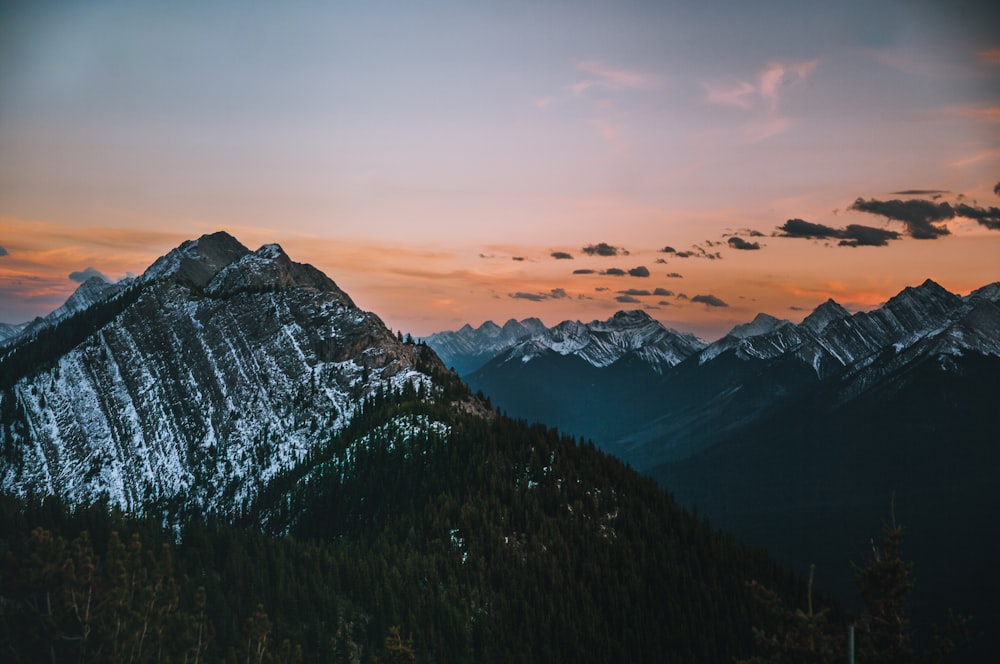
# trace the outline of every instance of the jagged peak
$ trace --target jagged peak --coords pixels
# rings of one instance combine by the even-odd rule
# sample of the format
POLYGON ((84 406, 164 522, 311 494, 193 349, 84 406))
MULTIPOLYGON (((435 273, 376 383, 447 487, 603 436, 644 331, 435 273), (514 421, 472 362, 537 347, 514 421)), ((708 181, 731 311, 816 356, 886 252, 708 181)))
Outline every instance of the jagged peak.
POLYGON ((789 322, 784 319, 780 319, 765 313, 758 313, 751 322, 737 325, 729 332, 727 336, 743 339, 768 333, 789 322))
POLYGON ((279 289, 297 287, 337 292, 349 301, 348 297, 322 272, 311 265, 293 262, 279 244, 265 244, 253 253, 248 253, 221 269, 206 287, 206 292, 211 295, 217 295, 247 290, 270 289, 279 289))
POLYGON ((971 301, 977 299, 985 299, 996 303, 1000 303, 1000 281, 985 285, 970 292, 964 299, 971 301))
POLYGON ((834 321, 849 317, 850 313, 841 305, 831 298, 818 306, 808 315, 803 320, 801 325, 812 332, 817 334, 822 332, 828 325, 834 321))
POLYGON ((155 261, 140 278, 143 282, 171 278, 177 281, 189 283, 197 287, 204 287, 222 269, 240 258, 249 254, 250 250, 229 234, 222 230, 211 234, 205 234, 195 240, 188 240, 155 261))

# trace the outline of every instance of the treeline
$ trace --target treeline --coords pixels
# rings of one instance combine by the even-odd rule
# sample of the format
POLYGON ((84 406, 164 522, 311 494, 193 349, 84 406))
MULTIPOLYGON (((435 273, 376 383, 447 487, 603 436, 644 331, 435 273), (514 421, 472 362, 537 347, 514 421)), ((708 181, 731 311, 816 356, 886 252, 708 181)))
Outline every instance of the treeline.
POLYGON ((619 661, 728 662, 754 653, 753 626, 776 630, 777 620, 755 600, 747 581, 753 578, 797 602, 805 601, 805 585, 757 551, 741 545, 677 506, 655 483, 595 449, 551 430, 498 416, 491 419, 462 414, 442 400, 433 402, 405 387, 401 392, 372 395, 348 428, 329 441, 319 441, 307 462, 276 480, 237 515, 235 525, 190 516, 176 529, 110 512, 100 505, 70 511, 55 501, 0 500, 0 658, 9 661, 166 661, 444 662, 619 661))

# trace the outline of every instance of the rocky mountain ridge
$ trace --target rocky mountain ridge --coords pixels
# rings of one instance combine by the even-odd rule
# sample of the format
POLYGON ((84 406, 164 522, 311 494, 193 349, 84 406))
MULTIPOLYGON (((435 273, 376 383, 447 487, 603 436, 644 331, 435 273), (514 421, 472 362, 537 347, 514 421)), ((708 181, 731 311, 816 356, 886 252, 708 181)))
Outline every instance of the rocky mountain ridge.
MULTIPOLYGON (((361 310, 330 279, 311 266, 293 262, 278 245, 266 245, 252 252, 226 233, 217 233, 186 242, 159 259, 122 294, 130 296, 106 317, 77 332, 83 341, 53 361, 39 360, 0 395, 0 486, 17 493, 42 488, 73 503, 105 497, 113 505, 135 511, 148 504, 181 500, 202 511, 225 511, 247 500, 274 475, 304 459, 314 440, 328 438, 347 424, 367 394, 409 386, 433 397, 437 388, 431 376, 448 374, 437 358, 423 346, 401 342, 375 315, 361 310)), ((0 361, 12 367, 12 355, 29 352, 30 339, 14 345, 0 361)), ((91 309, 61 322, 64 329, 83 324, 91 309)))

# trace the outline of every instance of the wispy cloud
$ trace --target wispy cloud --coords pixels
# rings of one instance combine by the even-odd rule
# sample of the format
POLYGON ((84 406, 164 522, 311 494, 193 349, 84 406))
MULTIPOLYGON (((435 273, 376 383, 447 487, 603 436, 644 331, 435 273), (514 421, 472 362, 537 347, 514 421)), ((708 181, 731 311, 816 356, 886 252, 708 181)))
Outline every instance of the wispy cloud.
POLYGON ((758 72, 752 81, 740 80, 734 83, 724 84, 703 83, 706 102, 716 105, 734 107, 753 114, 753 119, 749 120, 743 127, 746 137, 753 143, 784 132, 791 126, 792 120, 780 112, 782 96, 786 90, 804 81, 819 64, 819 60, 789 62, 771 62, 758 72))
POLYGON ((988 122, 1000 122, 1000 106, 996 105, 992 106, 982 105, 950 106, 946 112, 950 115, 964 118, 987 121, 988 122))
POLYGON ((649 87, 655 83, 656 77, 650 74, 634 70, 610 66, 602 60, 575 61, 573 65, 576 70, 587 74, 587 78, 573 83, 570 88, 574 94, 578 96, 591 89, 619 90, 649 87))
POLYGON ((1000 48, 992 48, 979 51, 978 55, 982 61, 988 64, 1000 65, 1000 48))

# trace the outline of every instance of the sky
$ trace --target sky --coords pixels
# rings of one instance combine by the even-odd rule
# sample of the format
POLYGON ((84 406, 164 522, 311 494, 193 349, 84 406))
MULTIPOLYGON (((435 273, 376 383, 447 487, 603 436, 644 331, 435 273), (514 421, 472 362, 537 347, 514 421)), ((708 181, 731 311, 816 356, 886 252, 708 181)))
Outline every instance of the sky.
POLYGON ((620 309, 643 308, 666 325, 711 340, 762 312, 796 321, 830 297, 853 311, 869 309, 928 278, 961 295, 1000 277, 1000 5, 982 1, 563 2, 96 2, 12 2, 0 4, 0 322, 19 323, 55 309, 91 273, 114 280, 140 272, 181 241, 225 229, 252 249, 277 241, 295 261, 313 263, 392 328, 422 335, 463 325, 535 316, 546 322, 604 319, 620 309))

